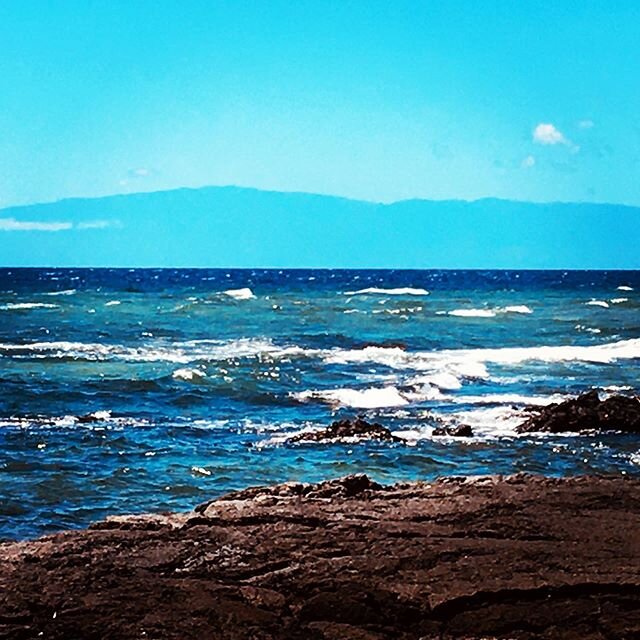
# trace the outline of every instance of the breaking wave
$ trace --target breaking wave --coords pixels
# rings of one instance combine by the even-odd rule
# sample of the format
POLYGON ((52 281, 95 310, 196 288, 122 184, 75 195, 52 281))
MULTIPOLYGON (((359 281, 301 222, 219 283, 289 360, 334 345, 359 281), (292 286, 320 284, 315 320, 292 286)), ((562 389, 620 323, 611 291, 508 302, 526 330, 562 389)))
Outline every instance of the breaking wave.
POLYGON ((256 297, 250 288, 241 288, 239 289, 230 289, 223 292, 226 295, 234 299, 239 300, 243 300, 252 299, 256 297))
POLYGON ((75 289, 67 289, 69 290, 65 290, 50 292, 45 293, 44 295, 51 296, 68 296, 76 294, 77 290, 75 289))
POLYGON ((429 295, 429 291, 422 288, 417 288, 407 287, 386 289, 377 287, 368 287, 361 290, 344 292, 344 295, 354 296, 355 295, 393 295, 406 296, 410 295, 415 296, 424 296, 429 295))
POLYGON ((26 302, 28 303, 7 303, 0 306, 0 310, 25 310, 41 308, 44 309, 50 309, 59 308, 59 305, 46 303, 26 302))
POLYGON ((560 362, 610 363, 617 360, 640 358, 640 339, 635 338, 605 344, 584 346, 565 345, 555 346, 485 348, 413 352, 396 347, 367 347, 356 350, 330 350, 324 357, 325 361, 338 364, 373 362, 398 369, 432 370, 442 370, 446 366, 469 377, 486 377, 486 371, 481 367, 487 364, 514 365, 529 361, 535 361, 549 363, 560 362))
MULTIPOLYGON (((469 309, 465 308, 457 309, 445 313, 450 316, 461 317, 486 318, 496 317, 499 314, 510 313, 525 314, 529 314, 533 313, 532 309, 525 305, 510 305, 512 306, 500 307, 493 309, 473 308, 469 309)), ((444 312, 438 312, 443 316, 444 312)))

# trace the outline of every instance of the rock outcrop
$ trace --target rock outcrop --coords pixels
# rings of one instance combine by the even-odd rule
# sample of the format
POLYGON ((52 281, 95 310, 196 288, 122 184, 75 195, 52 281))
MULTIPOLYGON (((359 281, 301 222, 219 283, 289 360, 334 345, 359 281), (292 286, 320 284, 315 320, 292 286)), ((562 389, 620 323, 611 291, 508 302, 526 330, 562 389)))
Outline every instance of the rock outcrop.
POLYGON ((362 418, 358 417, 354 419, 345 419, 333 422, 330 426, 324 429, 313 431, 307 431, 296 434, 287 440, 290 442, 316 442, 337 440, 346 438, 369 439, 380 440, 392 442, 403 442, 403 439, 393 435, 390 430, 378 423, 370 423, 362 418))
POLYGON ((597 391, 594 390, 569 400, 535 409, 535 414, 516 429, 521 432, 547 432, 551 433, 588 431, 592 430, 605 431, 616 431, 640 433, 640 402, 639 398, 617 395, 601 400, 597 391))
POLYGON ((469 425, 461 424, 460 425, 450 426, 441 426, 435 427, 432 433, 433 436, 442 436, 465 437, 472 437, 473 433, 472 429, 469 425))
POLYGON ((527 476, 464 478, 383 487, 362 475, 318 484, 295 483, 244 490, 202 505, 192 513, 113 517, 84 531, 72 531, 32 541, 0 544, 0 638, 95 639, 102 638, 172 640, 392 640, 503 639, 522 640, 640 638, 640 479, 588 477, 557 479, 527 476))

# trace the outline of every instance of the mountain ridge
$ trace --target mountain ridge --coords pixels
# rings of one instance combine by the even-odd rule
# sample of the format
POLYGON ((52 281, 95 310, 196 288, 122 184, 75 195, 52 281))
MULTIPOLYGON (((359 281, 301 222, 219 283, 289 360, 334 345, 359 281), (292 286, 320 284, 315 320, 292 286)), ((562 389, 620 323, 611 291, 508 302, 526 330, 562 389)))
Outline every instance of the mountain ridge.
POLYGON ((229 184, 230 185, 207 185, 195 187, 186 186, 150 191, 138 191, 127 193, 117 193, 98 196, 70 196, 54 200, 23 204, 16 204, 0 207, 0 216, 9 211, 26 209, 72 202, 78 202, 95 201, 145 196, 191 192, 222 191, 251 192, 265 194, 275 194, 283 196, 306 196, 373 205, 385 207, 414 202, 443 204, 448 203, 478 204, 483 203, 505 203, 521 205, 546 206, 592 206, 611 207, 631 209, 640 211, 640 205, 633 205, 624 203, 563 200, 537 201, 533 200, 524 200, 486 196, 471 199, 455 198, 436 199, 417 197, 388 201, 379 201, 332 194, 326 194, 309 191, 267 189, 229 184))
POLYGON ((640 268, 640 258, 625 247, 640 246, 640 208, 627 205, 591 203, 538 203, 487 198, 472 201, 408 199, 386 204, 311 193, 270 191, 234 186, 213 186, 88 198, 70 198, 47 203, 10 207, 0 210, 0 264, 7 266, 250 267, 298 268, 562 268, 640 268))

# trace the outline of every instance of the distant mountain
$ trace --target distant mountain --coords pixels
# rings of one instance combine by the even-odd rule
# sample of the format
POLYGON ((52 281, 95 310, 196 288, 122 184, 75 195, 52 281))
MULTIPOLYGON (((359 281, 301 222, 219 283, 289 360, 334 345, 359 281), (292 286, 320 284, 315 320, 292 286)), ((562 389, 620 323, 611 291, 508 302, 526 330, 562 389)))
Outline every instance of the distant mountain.
POLYGON ((149 266, 242 267, 537 268, 640 268, 640 208, 605 204, 540 204, 488 199, 471 202, 412 200, 381 204, 303 193, 283 193, 233 187, 208 187, 75 200, 0 209, 0 264, 7 266, 149 266))

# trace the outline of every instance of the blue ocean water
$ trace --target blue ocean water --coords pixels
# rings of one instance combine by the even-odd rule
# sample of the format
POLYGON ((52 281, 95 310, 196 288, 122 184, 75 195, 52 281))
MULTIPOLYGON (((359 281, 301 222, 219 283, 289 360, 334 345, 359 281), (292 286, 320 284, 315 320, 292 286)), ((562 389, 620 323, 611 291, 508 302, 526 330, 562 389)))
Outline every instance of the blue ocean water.
POLYGON ((607 393, 640 391, 640 272, 237 270, 0 269, 0 538, 22 538, 87 524, 108 514, 187 509, 208 498, 249 485, 291 480, 311 481, 362 471, 383 482, 458 474, 533 472, 554 475, 593 473, 640 473, 640 437, 617 434, 569 436, 519 436, 514 431, 527 405, 551 402, 596 387, 607 393), (359 414, 377 420, 408 439, 407 444, 337 442, 287 444, 287 434, 328 425, 334 418, 359 414), (441 422, 471 424, 476 435, 469 439, 437 438, 430 431, 441 422))

